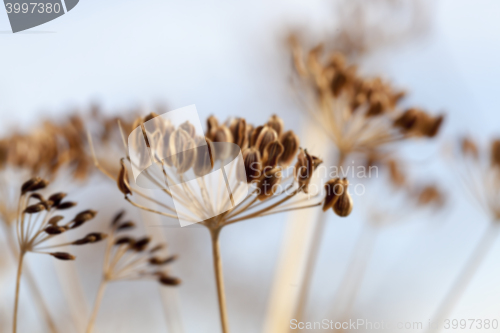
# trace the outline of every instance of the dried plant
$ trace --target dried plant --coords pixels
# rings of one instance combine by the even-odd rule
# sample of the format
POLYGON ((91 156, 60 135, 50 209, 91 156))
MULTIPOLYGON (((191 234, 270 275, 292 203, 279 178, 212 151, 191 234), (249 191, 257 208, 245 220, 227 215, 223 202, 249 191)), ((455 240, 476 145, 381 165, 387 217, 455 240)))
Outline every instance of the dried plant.
POLYGON ((15 302, 13 320, 13 332, 17 332, 17 320, 20 283, 23 267, 23 261, 26 254, 30 252, 50 255, 59 260, 74 260, 76 257, 66 252, 51 251, 59 247, 72 245, 76 246, 98 242, 107 236, 101 233, 91 233, 80 239, 68 243, 43 245, 48 241, 67 231, 77 228, 95 217, 97 211, 89 210, 85 210, 77 214, 73 219, 66 223, 61 223, 64 218, 62 215, 53 215, 57 212, 74 207, 77 203, 69 201, 62 201, 66 197, 66 193, 56 193, 50 196, 46 199, 38 192, 47 187, 49 181, 36 177, 25 182, 21 188, 21 195, 19 201, 16 225, 17 237, 20 251, 16 283, 15 302))
POLYGON ((451 312, 461 297, 488 253, 497 239, 500 230, 499 226, 500 216, 500 139, 495 139, 491 141, 487 149, 481 148, 473 139, 466 137, 461 140, 455 157, 451 163, 457 170, 457 172, 470 195, 491 221, 481 237, 467 261, 442 301, 437 308, 432 318, 433 322, 442 322, 451 312))
MULTIPOLYGON (((343 54, 334 51, 326 60, 322 53, 323 47, 320 45, 310 50, 305 57, 299 41, 292 37, 291 42, 295 73, 293 83, 298 97, 304 108, 317 122, 335 145, 338 151, 338 168, 342 168, 347 158, 359 156, 366 158, 373 156, 387 155, 395 150, 394 144, 418 138, 432 138, 436 136, 444 120, 444 115, 433 116, 422 110, 416 108, 402 109, 399 104, 406 93, 395 89, 389 84, 378 77, 366 78, 358 74, 356 66, 348 64, 343 54)), ((306 265, 306 274, 301 286, 296 317, 299 321, 303 317, 316 260, 318 255, 325 223, 323 218, 314 232, 312 245, 306 265)))
MULTIPOLYGON (((314 172, 322 161, 304 149, 300 149, 298 137, 291 131, 285 131, 283 122, 278 116, 272 116, 266 124, 255 127, 246 123, 245 119, 239 118, 230 120, 224 124, 220 124, 216 118, 212 116, 207 119, 207 131, 205 137, 197 136, 193 126, 187 122, 175 129, 170 123, 164 123, 157 132, 147 134, 146 142, 157 162, 162 167, 163 175, 170 184, 183 184, 185 191, 177 196, 177 202, 186 207, 180 212, 165 202, 151 197, 131 185, 128 179, 128 172, 124 159, 117 180, 117 186, 131 204, 141 209, 169 217, 182 219, 199 223, 210 231, 222 329, 225 333, 229 331, 222 271, 222 263, 219 242, 220 232, 224 227, 242 221, 274 214, 324 205, 324 210, 331 209, 340 216, 348 216, 352 209, 352 200, 347 190, 348 184, 347 180, 333 180, 326 185, 328 202, 322 199, 319 194, 308 195, 310 182, 314 172), (191 169, 197 175, 205 175, 215 169, 214 164, 222 162, 233 154, 220 142, 232 142, 240 147, 246 175, 236 175, 239 181, 249 187, 248 195, 238 204, 221 214, 213 215, 214 206, 210 202, 220 207, 231 207, 230 202, 231 198, 220 196, 220 191, 215 197, 208 197, 209 190, 220 188, 222 184, 209 185, 200 180, 201 198, 194 196, 195 189, 181 179, 191 169), (160 211, 141 205, 132 200, 133 193, 138 195, 166 210, 160 211), (162 160, 159 156, 167 156, 161 152, 166 148, 183 153, 162 160), (195 142, 206 142, 208 149, 204 151, 190 148, 196 147, 195 142), (170 143, 166 146, 155 146, 156 142, 161 143, 168 139, 170 143), (288 172, 287 167, 295 160, 293 172, 288 172), (176 172, 170 172, 168 166, 175 166, 176 172), (154 142, 147 141, 152 137, 161 139, 154 142)), ((149 180, 158 185, 166 196, 175 199, 175 193, 161 185, 166 181, 145 170, 149 180)), ((158 116, 153 113, 135 124, 140 124, 158 116)), ((95 161, 97 167, 109 176, 113 176, 95 161)))
POLYGON ((94 306, 87 328, 86 332, 91 333, 93 329, 98 312, 107 284, 114 281, 135 280, 154 280, 165 286, 176 286, 180 284, 179 278, 172 277, 164 267, 176 260, 177 256, 161 256, 160 253, 166 248, 166 244, 159 244, 151 246, 149 237, 135 238, 123 234, 124 231, 128 231, 135 228, 135 224, 130 221, 121 221, 125 212, 120 212, 114 217, 110 226, 110 230, 104 258, 102 280, 98 290, 94 306))

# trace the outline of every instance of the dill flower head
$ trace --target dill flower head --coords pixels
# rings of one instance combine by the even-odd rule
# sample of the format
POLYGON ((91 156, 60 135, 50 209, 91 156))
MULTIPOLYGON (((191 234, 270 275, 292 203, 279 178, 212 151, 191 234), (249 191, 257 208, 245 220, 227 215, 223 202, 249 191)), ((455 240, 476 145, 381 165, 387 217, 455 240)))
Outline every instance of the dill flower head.
MULTIPOLYGON (((265 124, 258 126, 249 125, 244 118, 233 118, 221 124, 213 115, 207 119, 207 132, 200 135, 193 124, 186 122, 176 128, 169 121, 160 121, 153 132, 149 132, 142 124, 142 129, 150 154, 161 168, 161 172, 156 172, 150 168, 144 171, 146 177, 151 183, 159 185, 167 183, 175 186, 163 187, 163 194, 175 199, 175 209, 164 200, 149 196, 130 184, 126 163, 122 159, 122 167, 117 180, 118 187, 128 201, 136 206, 162 215, 200 223, 211 229, 220 230, 223 226, 244 220, 286 211, 313 207, 322 205, 323 201, 319 194, 313 195, 309 194, 310 182, 315 171, 322 161, 305 149, 299 148, 299 139, 293 131, 285 129, 283 120, 274 114, 265 124), (166 210, 160 211, 138 204, 130 197, 135 193, 166 210), (228 175, 228 184, 222 184, 220 180, 213 180, 208 176, 223 167, 228 175), (241 150, 241 166, 237 163, 230 163, 241 150), (233 194, 229 196, 220 189, 227 185, 232 189, 233 194), (234 198, 242 193, 246 196, 235 205, 234 198), (181 186, 183 190, 175 192, 175 188, 181 186)), ((345 207, 333 210, 340 216, 348 216, 352 209, 352 200, 347 192, 340 200, 345 207)), ((150 157, 144 154, 129 160, 133 167, 150 157)), ((143 123, 151 119, 156 119, 156 115, 152 114, 143 119, 143 123)), ((141 140, 133 140, 128 143, 139 145, 141 140)))
POLYGON ((476 202, 486 214, 491 216, 496 221, 500 221, 500 140, 498 138, 491 140, 488 147, 482 147, 475 142, 472 138, 466 137, 461 139, 458 151, 458 163, 452 162, 457 169, 463 183, 474 198, 476 202))
POLYGON ((177 257, 176 255, 167 256, 162 254, 166 248, 166 244, 160 243, 153 246, 149 237, 134 237, 125 233, 135 229, 135 224, 130 221, 123 221, 124 212, 120 212, 114 218, 110 226, 110 231, 108 239, 108 245, 106 249, 104 267, 104 281, 132 280, 157 280, 161 285, 172 286, 180 284, 180 279, 171 276, 165 267, 175 261, 177 257))
POLYGON ((395 89, 379 77, 371 78, 366 78, 358 74, 356 66, 348 64, 343 55, 335 52, 325 59, 322 53, 322 46, 318 46, 309 51, 305 58, 299 45, 296 41, 293 45, 293 57, 296 73, 294 82, 297 86, 297 92, 305 107, 323 128, 344 156, 351 153, 368 153, 385 146, 390 143, 406 140, 410 138, 423 137, 431 138, 437 135, 444 119, 443 115, 433 116, 422 110, 414 108, 404 110, 398 105, 406 93, 395 89))
POLYGON ((18 209, 18 218, 16 223, 18 240, 21 253, 32 252, 52 255, 54 257, 61 260, 75 260, 74 256, 65 252, 54 252, 51 250, 64 246, 77 246, 99 242, 107 237, 107 234, 97 233, 89 233, 83 238, 61 244, 43 245, 48 241, 63 233, 69 232, 77 228, 91 220, 96 216, 97 212, 93 210, 85 210, 78 213, 74 218, 67 222, 63 222, 64 217, 56 214, 76 206, 76 203, 71 201, 65 201, 66 194, 61 192, 53 194, 46 198, 38 192, 47 187, 49 181, 36 177, 25 182, 22 186, 18 209))

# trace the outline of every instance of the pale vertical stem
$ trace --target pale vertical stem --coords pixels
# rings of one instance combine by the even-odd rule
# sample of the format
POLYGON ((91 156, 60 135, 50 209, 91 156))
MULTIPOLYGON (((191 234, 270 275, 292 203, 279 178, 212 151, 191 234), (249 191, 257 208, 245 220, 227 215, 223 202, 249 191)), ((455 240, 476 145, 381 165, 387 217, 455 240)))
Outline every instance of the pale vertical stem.
POLYGON ((107 284, 108 281, 105 279, 103 279, 100 284, 96 297, 93 309, 87 326, 86 333, 90 333, 93 332, 94 327, 97 316, 104 294, 107 284))
POLYGON ((13 322, 13 333, 17 333, 17 325, 18 309, 19 301, 20 283, 21 279, 23 262, 25 253, 24 251, 21 251, 19 258, 17 274, 16 282, 15 297, 14 305, 13 322))
POLYGON ((227 312, 226 300, 224 288, 223 273, 222 263, 221 259, 219 242, 220 228, 210 228, 210 231, 212 244, 213 262, 216 281, 219 307, 221 324, 223 333, 229 333, 229 328, 227 312))
MULTIPOLYGON (((28 267, 23 269, 24 276, 30 290, 34 298, 36 304, 39 309, 42 313, 48 328, 53 333, 57 333, 57 329, 55 324, 49 311, 48 310, 47 305, 41 293, 31 272, 28 267)), ((11 236, 10 230, 6 223, 2 223, 4 229, 5 239, 7 240, 7 244, 11 254, 15 260, 19 260, 19 251, 17 246, 11 236)))
MULTIPOLYGON (((365 224, 356 245, 348 268, 345 273, 341 283, 338 289, 337 295, 334 299, 334 305, 330 314, 331 315, 326 318, 339 319, 339 321, 348 320, 364 278, 365 273, 371 257, 377 238, 379 234, 379 230, 374 230, 370 225, 365 224)), ((344 328, 339 331, 344 331, 344 328)))
MULTIPOLYGON (((500 229, 495 220, 485 231, 462 270, 458 276, 434 315, 432 322, 435 323, 440 323, 450 314, 461 298, 463 294, 477 272, 484 259, 489 252, 496 240, 500 229)), ((430 328, 426 331, 431 332, 435 330, 430 328)))
MULTIPOLYGON (((311 245, 306 261, 304 276, 300 288, 297 308, 294 319, 297 319, 298 323, 304 318, 313 277, 323 238, 323 236, 327 219, 327 213, 319 215, 317 223, 313 233, 311 245)), ((346 155, 340 150, 337 164, 340 172, 345 160, 346 155)))

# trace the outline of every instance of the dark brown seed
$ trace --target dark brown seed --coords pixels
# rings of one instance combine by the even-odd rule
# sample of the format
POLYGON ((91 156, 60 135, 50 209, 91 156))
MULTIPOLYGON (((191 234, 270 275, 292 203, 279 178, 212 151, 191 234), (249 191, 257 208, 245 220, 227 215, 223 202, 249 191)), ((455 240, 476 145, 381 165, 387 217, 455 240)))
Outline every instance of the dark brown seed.
POLYGON ((52 225, 45 228, 45 232, 50 235, 53 235, 60 234, 66 231, 67 230, 63 227, 61 227, 52 225))
POLYGON ((176 255, 174 255, 169 257, 163 258, 153 257, 149 259, 149 263, 152 265, 157 265, 157 266, 161 265, 165 265, 170 263, 176 260, 178 256, 176 255))
POLYGON ((82 245, 91 243, 95 243, 107 238, 107 235, 102 233, 88 233, 84 238, 77 240, 72 243, 74 245, 82 245))
POLYGON ((125 214, 125 212, 126 211, 122 210, 120 211, 113 217, 111 225, 112 225, 112 226, 117 224, 125 214))
POLYGON ((282 119, 276 115, 272 115, 269 120, 267 124, 269 126, 276 131, 276 132, 278 136, 279 137, 283 131, 284 127, 284 123, 282 119))
POLYGON ((338 216, 343 217, 347 217, 352 212, 353 206, 353 202, 351 197, 347 190, 338 198, 338 200, 334 203, 333 208, 333 210, 338 216))
POLYGON ((347 179, 342 180, 339 178, 334 178, 325 183, 325 198, 323 206, 323 211, 327 211, 328 209, 332 208, 342 193, 347 190, 348 183, 347 179))
POLYGON ((281 168, 277 167, 270 170, 264 170, 264 174, 260 179, 257 186, 258 190, 258 199, 262 201, 263 200, 273 195, 279 188, 279 184, 281 180, 282 176, 282 172, 281 168))
POLYGON ((120 163, 121 163, 121 167, 117 180, 117 185, 120 191, 126 196, 130 194, 131 195, 132 195, 132 191, 128 180, 128 174, 127 169, 123 160, 123 158, 120 163))
POLYGON ((250 138, 250 147, 255 147, 256 145, 257 140, 260 134, 264 127, 265 126, 259 126, 255 128, 254 128, 251 133, 250 138))
POLYGON ((60 221, 64 219, 64 217, 60 215, 55 215, 57 216, 53 216, 50 220, 49 218, 48 224, 56 226, 59 221, 60 221))
POLYGON ((39 190, 43 189, 47 187, 49 183, 48 181, 44 179, 40 179, 40 181, 36 182, 29 187, 28 190, 30 192, 38 191, 39 190))
POLYGON ((118 231, 122 231, 131 229, 135 228, 135 223, 134 223, 130 221, 126 221, 128 222, 124 222, 118 225, 116 229, 118 231))
POLYGON ((41 211, 45 210, 45 206, 42 204, 33 204, 35 205, 28 206, 24 211, 24 213, 28 214, 32 214, 37 213, 41 211))
POLYGON ((181 280, 177 278, 168 276, 166 275, 161 275, 158 280, 162 285, 169 286, 176 286, 180 284, 181 282, 181 280))
POLYGON ((260 152, 255 148, 249 148, 243 151, 243 157, 246 174, 247 182, 248 183, 259 180, 261 176, 262 170, 262 165, 260 156, 260 152))
POLYGON ((322 162, 322 160, 308 153, 307 150, 300 149, 300 151, 297 157, 297 162, 294 168, 294 175, 298 183, 300 188, 306 193, 308 193, 308 186, 312 178, 312 176, 315 170, 322 162))
POLYGON ((491 145, 491 161, 492 165, 496 167, 500 167, 500 139, 497 139, 493 141, 491 145))
POLYGON ((60 260, 75 260, 76 258, 76 257, 68 253, 64 252, 54 252, 49 254, 56 258, 60 260))
POLYGON ((52 201, 52 206, 57 206, 61 202, 63 198, 65 198, 67 194, 65 193, 60 192, 52 195, 47 199, 51 201, 52 201))
POLYGON ((133 238, 126 236, 119 238, 115 241, 115 245, 128 244, 132 245, 136 242, 135 241, 133 238))
POLYGON ((264 150, 268 144, 269 144, 277 140, 278 138, 277 132, 272 128, 271 127, 266 125, 263 128, 260 132, 255 143, 255 148, 257 148, 261 154, 262 157, 264 153, 264 150))
POLYGON ((264 168, 267 167, 276 167, 278 164, 279 159, 283 153, 284 149, 282 144, 278 141, 274 141, 266 146, 264 150, 263 160, 263 164, 264 168))
POLYGON ((77 205, 77 203, 76 202, 72 202, 68 201, 66 202, 62 202, 56 206, 56 209, 59 210, 63 210, 71 208, 77 205))
POLYGON ((77 214, 73 220, 74 222, 81 223, 85 222, 92 219, 96 216, 97 212, 94 210, 86 210, 77 214))
POLYGON ((215 116, 211 115, 211 116, 207 118, 207 135, 206 135, 209 139, 213 141, 214 136, 216 128, 219 126, 217 118, 215 116))
POLYGON ((280 157, 279 161, 280 165, 287 166, 291 164, 295 157, 299 148, 299 140, 297 136, 293 131, 288 131, 280 136, 280 141, 284 148, 283 154, 280 157))
POLYGON ((37 183, 41 181, 41 178, 39 177, 34 177, 25 182, 21 187, 21 195, 23 195, 29 191, 30 191, 30 188, 37 183))
POLYGON ((151 239, 148 237, 144 237, 136 241, 132 248, 136 251, 139 252, 144 251, 150 242, 151 239))
POLYGON ((212 151, 212 147, 209 140, 202 137, 195 138, 197 148, 196 149, 196 157, 195 162, 193 166, 193 170, 196 176, 201 177, 209 173, 213 169, 214 163, 213 155, 212 151))
POLYGON ((230 131, 231 131, 233 137, 234 143, 238 145, 240 148, 242 150, 248 147, 249 143, 249 139, 248 137, 246 120, 242 118, 238 118, 233 121, 230 127, 230 131))

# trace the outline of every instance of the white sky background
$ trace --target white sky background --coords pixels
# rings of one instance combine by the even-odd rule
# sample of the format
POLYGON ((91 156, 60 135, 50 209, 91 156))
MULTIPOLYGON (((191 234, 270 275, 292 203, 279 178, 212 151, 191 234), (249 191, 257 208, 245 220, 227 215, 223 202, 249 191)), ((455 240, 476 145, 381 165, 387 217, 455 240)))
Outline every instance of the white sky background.
MULTIPOLYGON (((75 107, 85 107, 92 101, 98 101, 109 111, 164 102, 172 109, 195 103, 202 119, 213 113, 222 119, 230 115, 246 116, 250 122, 263 122, 274 112, 284 117, 287 127, 299 130, 302 115, 293 102, 287 86, 288 57, 282 51, 281 38, 290 23, 303 25, 322 33, 330 28, 328 2, 319 0, 233 1, 82 0, 74 10, 54 21, 20 34, 0 33, 0 116, 2 133, 18 123, 32 123, 42 116, 54 116, 75 107)), ((437 2, 435 9, 435 26, 427 40, 374 55, 367 63, 368 71, 381 73, 410 91, 408 102, 436 111, 449 111, 445 136, 466 132, 486 137, 499 133, 500 39, 500 2, 494 0, 468 1, 447 0, 437 2)), ((429 233, 415 225, 384 230, 374 255, 374 262, 368 272, 369 280, 361 293, 357 307, 360 314, 374 319, 387 317, 387 313, 412 320, 426 319, 432 312, 485 225, 484 217, 451 185, 450 190, 456 203, 441 225, 429 233), (398 254, 411 237, 417 246, 408 250, 408 259, 398 267, 398 254)), ((265 304, 284 224, 285 217, 261 220, 234 227, 223 234, 223 251, 228 285, 231 323, 235 332, 257 332, 262 324, 265 304), (260 294, 235 294, 250 284, 263 281, 267 283, 260 294), (240 312, 246 306, 251 308, 248 313, 240 312)), ((489 318, 499 313, 500 270, 496 268, 500 252, 497 244, 457 311, 456 318, 489 318)), ((323 286, 330 284, 328 294, 332 294, 339 279, 338 269, 345 267, 349 249, 359 230, 359 214, 351 222, 333 223, 326 235, 332 243, 325 246, 320 262, 322 275, 316 278, 316 295, 321 296, 323 286)), ((187 332, 216 332, 217 318, 214 295, 203 295, 200 305, 189 289, 189 282, 201 289, 214 287, 209 283, 197 284, 188 279, 188 284, 181 292, 187 332)), ((433 167, 444 180, 453 180, 448 167, 438 164, 433 167)), ((178 274, 199 273, 192 262, 181 264, 178 274)), ((10 31, 6 12, 0 9, 0 32, 10 31)), ((208 246, 208 235, 195 230, 203 244, 208 246)), ((200 250, 206 260, 207 276, 212 274, 209 258, 200 250)), ((317 307, 325 305, 326 300, 319 298, 317 307)))

